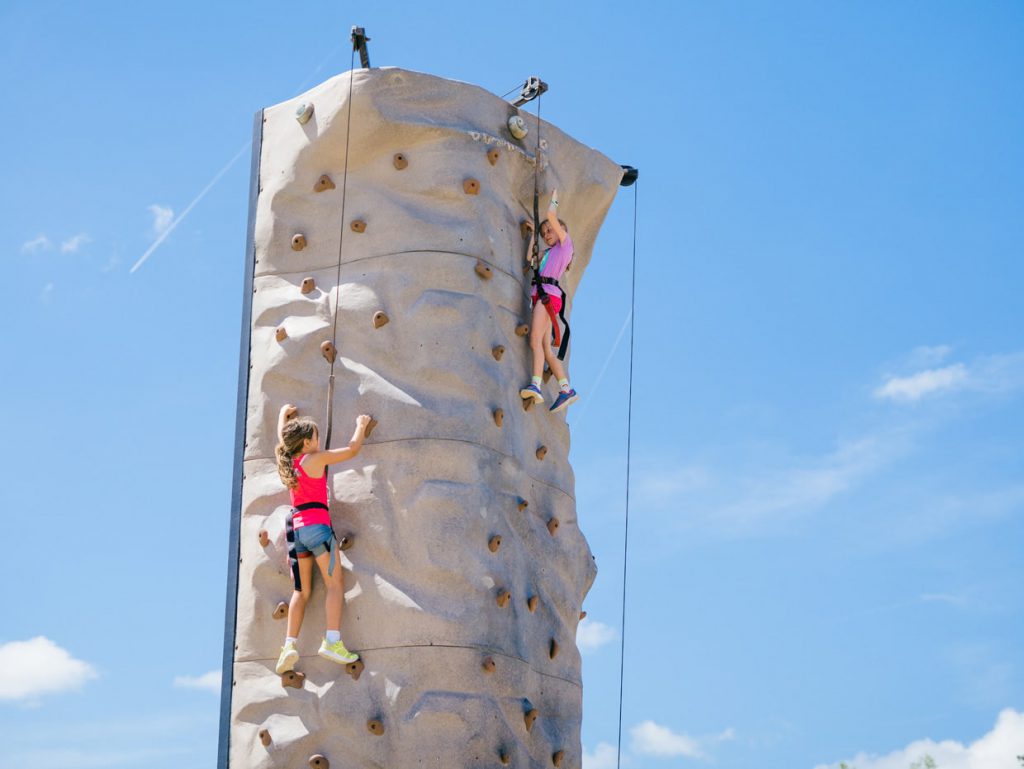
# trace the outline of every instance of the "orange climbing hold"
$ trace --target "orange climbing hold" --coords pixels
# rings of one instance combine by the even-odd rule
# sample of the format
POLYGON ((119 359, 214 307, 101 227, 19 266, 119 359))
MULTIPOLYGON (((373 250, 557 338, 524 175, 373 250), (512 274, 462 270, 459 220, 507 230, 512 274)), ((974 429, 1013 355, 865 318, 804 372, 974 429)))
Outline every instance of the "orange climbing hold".
POLYGON ((483 262, 478 260, 475 269, 476 272, 481 278, 486 280, 492 278, 492 268, 483 262))
POLYGON ((522 399, 523 405, 523 410, 528 412, 532 407, 536 401, 531 397, 522 399))
POLYGON ((552 754, 552 764, 556 767, 561 767, 564 757, 564 750, 559 750, 552 754))
POLYGON ((271 744, 272 740, 269 730, 264 728, 258 731, 258 736, 263 746, 266 747, 271 744))
POLYGON ((354 543, 354 534, 350 533, 345 533, 340 537, 339 542, 339 547, 342 551, 346 551, 352 547, 354 543))
POLYGON ((335 362, 337 351, 333 341, 327 340, 320 345, 321 352, 324 358, 329 362, 333 364, 335 362))
POLYGON ((587 616, 587 612, 582 610, 579 614, 579 619, 582 620, 587 616))
POLYGON ((538 711, 534 708, 530 708, 527 712, 524 713, 524 721, 527 732, 531 731, 538 715, 538 711))
POLYGON ((357 233, 361 233, 365 232, 367 225, 365 221, 356 219, 352 221, 350 225, 351 229, 357 233))
POLYGON ((320 754, 313 754, 308 760, 308 765, 313 769, 329 769, 329 762, 327 758, 320 754))
POLYGON ((379 736, 384 734, 385 729, 381 720, 377 719, 371 719, 367 721, 367 729, 373 734, 379 736))
POLYGON ((322 174, 314 185, 314 192, 321 192, 337 188, 328 174, 322 174))
POLYGON ((527 606, 530 613, 534 613, 539 605, 539 597, 536 595, 531 595, 527 600, 527 606))
POLYGON ((560 523, 557 517, 552 517, 547 524, 547 528, 550 534, 554 536, 557 531, 559 527, 560 523))
POLYGON ((292 670, 281 675, 281 682, 283 687, 289 687, 298 689, 302 689, 305 679, 305 674, 298 671, 292 670))
POLYGON ((545 458, 547 451, 547 447, 542 445, 537 448, 536 452, 536 456, 538 460, 542 460, 545 458))
POLYGON ((558 642, 553 637, 550 641, 549 652, 549 656, 552 660, 557 656, 560 648, 558 642))
POLYGON ((529 327, 526 323, 522 323, 516 326, 515 332, 516 336, 525 337, 529 334, 529 327))
POLYGON ((493 413, 493 417, 495 424, 500 428, 503 424, 503 409, 499 408, 496 408, 493 413))
POLYGON ((373 317, 373 324, 375 328, 380 328, 385 325, 389 322, 389 318, 385 312, 381 311, 377 311, 373 317))
POLYGON ((527 508, 528 504, 527 500, 523 499, 524 498, 519 498, 517 503, 518 509, 521 512, 527 508))
POLYGON ((346 664, 345 667, 346 672, 351 676, 353 680, 358 680, 360 676, 365 668, 364 664, 360 658, 359 660, 346 664))
POLYGON ((506 749, 500 749, 499 752, 499 760, 502 765, 507 766, 511 763, 511 755, 506 749))
POLYGON ((505 349, 503 345, 496 345, 492 350, 492 355, 496 361, 500 361, 504 355, 505 349))
POLYGON ((288 335, 286 330, 282 325, 276 329, 275 333, 275 337, 278 342, 282 342, 288 335))
POLYGON ((492 166, 495 166, 500 158, 500 151, 496 148, 490 148, 487 153, 488 160, 492 166))
POLYGON ((494 535, 489 539, 488 546, 489 550, 493 553, 497 552, 501 545, 502 541, 502 537, 499 535, 494 535))
POLYGON ((508 590, 503 589, 498 592, 496 598, 496 602, 499 607, 503 608, 507 606, 510 600, 511 595, 508 590))
POLYGON ((274 610, 272 615, 274 619, 282 619, 287 617, 289 607, 288 604, 282 601, 278 603, 274 610))
POLYGON ((496 669, 496 665, 495 661, 492 656, 488 656, 483 659, 482 666, 485 671, 489 673, 493 673, 496 669))
POLYGON ((394 166, 397 170, 401 170, 405 169, 408 165, 408 161, 406 157, 403 153, 396 153, 393 157, 393 162, 394 166))
POLYGON ((464 180, 463 185, 464 193, 471 195, 477 195, 480 189, 480 185, 478 181, 472 178, 464 180))
POLYGON ((307 243, 304 235, 300 233, 296 233, 291 240, 291 248, 295 251, 300 251, 304 249, 307 243))
POLYGON ((269 544, 270 540, 269 537, 269 533, 264 529, 260 531, 258 536, 259 542, 261 547, 266 548, 269 544))
POLYGON ((369 438, 374 430, 378 424, 378 420, 371 418, 366 427, 364 431, 364 437, 369 438))
POLYGON ((300 290, 302 294, 306 294, 310 293, 314 290, 316 286, 315 279, 312 277, 305 277, 302 282, 300 290))
POLYGON ((523 220, 520 224, 520 228, 521 236, 524 240, 528 238, 530 233, 530 224, 528 220, 523 220))

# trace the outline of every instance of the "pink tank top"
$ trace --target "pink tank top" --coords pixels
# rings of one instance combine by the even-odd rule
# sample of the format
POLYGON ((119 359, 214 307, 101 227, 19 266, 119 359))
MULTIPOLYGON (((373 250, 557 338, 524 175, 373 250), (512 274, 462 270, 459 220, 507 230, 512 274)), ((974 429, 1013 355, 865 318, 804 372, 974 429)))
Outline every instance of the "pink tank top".
MULTIPOLYGON (((328 506, 327 475, 326 467, 323 476, 319 478, 312 478, 305 472, 301 465, 301 461, 305 455, 301 455, 293 460, 293 466, 295 470, 298 482, 297 488, 290 489, 291 499, 293 507, 310 502, 319 502, 328 506)), ((331 526, 329 509, 313 508, 296 512, 293 517, 293 524, 295 528, 311 525, 320 524, 331 526)))

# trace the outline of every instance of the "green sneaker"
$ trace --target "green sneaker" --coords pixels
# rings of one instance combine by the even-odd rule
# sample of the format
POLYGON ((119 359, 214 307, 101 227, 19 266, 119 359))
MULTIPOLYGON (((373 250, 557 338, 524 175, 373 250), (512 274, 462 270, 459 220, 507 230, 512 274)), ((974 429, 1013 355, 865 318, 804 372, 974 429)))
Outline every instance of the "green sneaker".
POLYGON ((349 651, 340 640, 332 644, 328 644, 326 637, 322 642, 318 651, 318 655, 336 662, 340 664, 347 664, 359 660, 359 655, 349 651))
POLYGON ((299 655, 294 642, 287 642, 281 649, 280 655, 275 669, 278 675, 282 675, 287 672, 292 670, 295 664, 299 659, 299 655))

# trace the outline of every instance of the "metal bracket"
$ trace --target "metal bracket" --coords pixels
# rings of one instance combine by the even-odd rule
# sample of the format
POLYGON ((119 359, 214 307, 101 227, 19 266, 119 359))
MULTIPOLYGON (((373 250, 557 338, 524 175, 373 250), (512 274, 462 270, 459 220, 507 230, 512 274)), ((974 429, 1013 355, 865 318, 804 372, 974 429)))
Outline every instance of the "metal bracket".
POLYGON ((623 177, 620 181, 620 186, 626 187, 632 185, 637 181, 639 173, 637 168, 623 164, 621 166, 624 171, 623 177))
POLYGON ((521 90, 520 95, 512 104, 517 107, 521 106, 536 98, 548 90, 548 85, 536 76, 530 76, 525 82, 521 90))
POLYGON ((364 68, 370 68, 370 64, 367 43, 370 39, 366 36, 365 29, 354 25, 351 30, 351 39, 354 51, 359 51, 361 66, 364 68))

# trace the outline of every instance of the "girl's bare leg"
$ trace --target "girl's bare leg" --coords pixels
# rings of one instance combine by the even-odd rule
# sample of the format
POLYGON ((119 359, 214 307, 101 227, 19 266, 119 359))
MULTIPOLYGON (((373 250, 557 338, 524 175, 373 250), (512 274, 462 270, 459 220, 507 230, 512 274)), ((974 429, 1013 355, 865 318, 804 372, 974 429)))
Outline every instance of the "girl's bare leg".
POLYGON ((532 354, 533 375, 542 377, 545 357, 550 348, 551 320, 542 302, 538 301, 533 310, 530 334, 530 342, 532 354))
MULTIPOLYGON (((316 557, 316 561, 324 580, 326 587, 325 607, 326 615, 326 630, 331 631, 340 631, 344 594, 343 569, 339 553, 335 553, 335 566, 333 576, 328 574, 330 558, 330 553, 324 553, 316 557)), ((335 548, 339 547, 336 541, 335 548)))
POLYGON ((289 606, 287 618, 287 637, 297 638, 303 621, 305 608, 312 591, 312 577, 313 557, 298 558, 300 577, 301 591, 293 591, 289 606))

